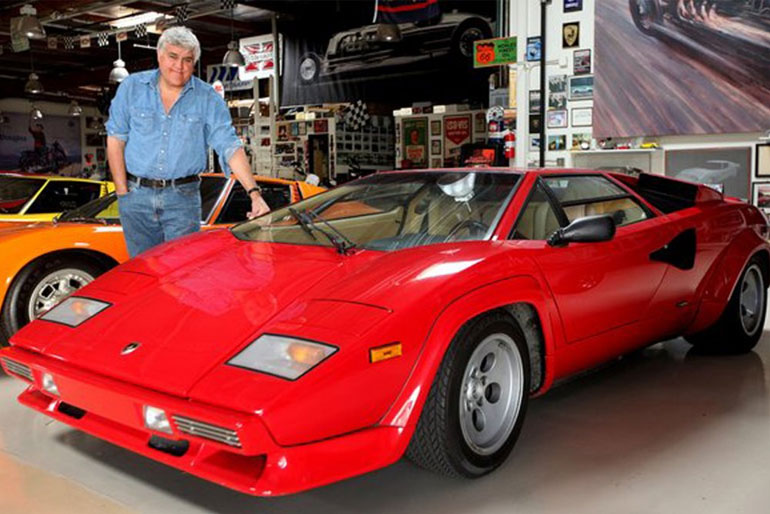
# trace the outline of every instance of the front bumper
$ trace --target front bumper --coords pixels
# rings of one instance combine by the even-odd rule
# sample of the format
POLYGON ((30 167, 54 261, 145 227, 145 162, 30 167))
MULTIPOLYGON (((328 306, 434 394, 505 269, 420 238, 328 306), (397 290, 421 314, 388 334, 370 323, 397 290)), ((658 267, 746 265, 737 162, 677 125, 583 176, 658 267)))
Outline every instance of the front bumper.
MULTIPOLYGON (((404 437, 409 437, 401 427, 373 427, 325 440, 289 447, 278 446, 258 415, 238 412, 161 393, 84 371, 72 365, 12 346, 0 352, 0 362, 7 373, 30 384, 19 397, 20 403, 78 429, 145 456, 229 488, 251 495, 268 496, 291 494, 384 467, 398 460, 405 447, 404 437), (145 404, 164 409, 169 418, 187 418, 237 434, 237 443, 212 440, 210 430, 198 435, 182 432, 176 422, 172 421, 172 434, 151 431, 144 426, 142 411, 145 404), (169 443, 186 441, 186 450, 179 456, 149 445, 152 436, 164 438, 169 443), (52 374, 60 393, 60 398, 45 392, 42 386, 43 373, 52 374)), ((298 423, 306 420, 298 417, 298 423)))

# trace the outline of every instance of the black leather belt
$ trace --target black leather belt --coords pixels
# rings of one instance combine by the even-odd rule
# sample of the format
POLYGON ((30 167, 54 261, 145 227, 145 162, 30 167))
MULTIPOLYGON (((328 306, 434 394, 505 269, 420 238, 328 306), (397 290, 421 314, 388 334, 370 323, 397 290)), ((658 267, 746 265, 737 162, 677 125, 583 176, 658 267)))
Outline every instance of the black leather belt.
POLYGON ((151 179, 135 176, 127 172, 127 179, 136 183, 136 185, 153 188, 161 188, 169 186, 178 185, 199 181, 200 179, 199 175, 192 175, 184 177, 172 179, 151 179))

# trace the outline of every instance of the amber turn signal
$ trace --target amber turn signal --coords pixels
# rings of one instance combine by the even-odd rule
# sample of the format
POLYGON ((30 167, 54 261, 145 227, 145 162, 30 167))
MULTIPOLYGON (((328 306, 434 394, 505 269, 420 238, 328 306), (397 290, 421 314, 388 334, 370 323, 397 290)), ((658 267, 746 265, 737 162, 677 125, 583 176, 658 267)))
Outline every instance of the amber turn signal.
POLYGON ((402 355, 402 347, 401 343, 394 343, 370 349, 370 362, 373 363, 398 357, 402 355))

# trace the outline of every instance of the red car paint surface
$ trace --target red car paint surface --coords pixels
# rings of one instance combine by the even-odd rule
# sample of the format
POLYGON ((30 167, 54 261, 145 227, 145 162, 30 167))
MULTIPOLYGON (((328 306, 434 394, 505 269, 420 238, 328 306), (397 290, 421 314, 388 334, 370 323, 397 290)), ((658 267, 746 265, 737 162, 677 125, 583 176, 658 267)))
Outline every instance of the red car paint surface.
MULTIPOLYGON (((588 171, 543 170, 522 172, 484 169, 457 173, 514 173, 518 178, 485 236, 382 251, 365 247, 338 250, 320 238, 312 244, 242 240, 230 230, 217 230, 168 243, 112 270, 78 292, 77 296, 108 302, 112 305, 76 328, 41 320, 32 322, 11 338, 12 347, 0 353, 7 372, 9 359, 29 367, 33 379, 19 401, 40 412, 149 457, 246 493, 267 496, 293 493, 386 466, 400 459, 410 442, 428 392, 453 336, 471 319, 511 304, 528 304, 536 314, 542 349, 538 379, 530 388, 533 395, 545 393, 556 380, 657 341, 702 330, 720 317, 741 273, 752 257, 768 262, 767 224, 757 209, 699 186, 692 206, 665 214, 635 192, 636 178, 588 171), (515 236, 536 185, 549 177, 600 176, 619 187, 647 212, 647 219, 618 227, 610 241, 553 245, 542 239, 525 239, 515 236), (226 364, 261 334, 282 334, 333 345, 338 351, 295 381, 226 364), (172 456, 147 446, 152 434, 141 421, 144 404, 237 432, 240 448, 181 432, 175 424, 171 438, 191 444, 184 456, 172 456), (650 257, 681 233, 695 229, 694 264, 686 270, 650 257), (401 342, 402 356, 371 364, 370 349, 401 342), (43 372, 54 376, 61 398, 45 392, 41 386, 43 372), (80 419, 59 409, 62 401, 86 412, 80 419), (131 342, 142 342, 139 351, 121 357, 121 351, 131 342)), ((315 202, 334 194, 334 190, 317 196, 315 202)))

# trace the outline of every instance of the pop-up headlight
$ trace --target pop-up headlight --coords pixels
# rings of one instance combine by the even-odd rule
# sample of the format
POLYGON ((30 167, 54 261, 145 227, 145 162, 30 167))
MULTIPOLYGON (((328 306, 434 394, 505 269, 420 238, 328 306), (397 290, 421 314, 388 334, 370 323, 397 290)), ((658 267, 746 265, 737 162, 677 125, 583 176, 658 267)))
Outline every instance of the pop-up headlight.
POLYGON ((274 375, 291 380, 295 380, 320 363, 335 352, 338 348, 328 345, 290 337, 266 334, 261 336, 229 361, 228 364, 274 375))
POLYGON ((76 327, 108 307, 109 303, 81 297, 70 297, 65 300, 49 311, 44 314, 40 319, 64 324, 72 327, 76 327))

